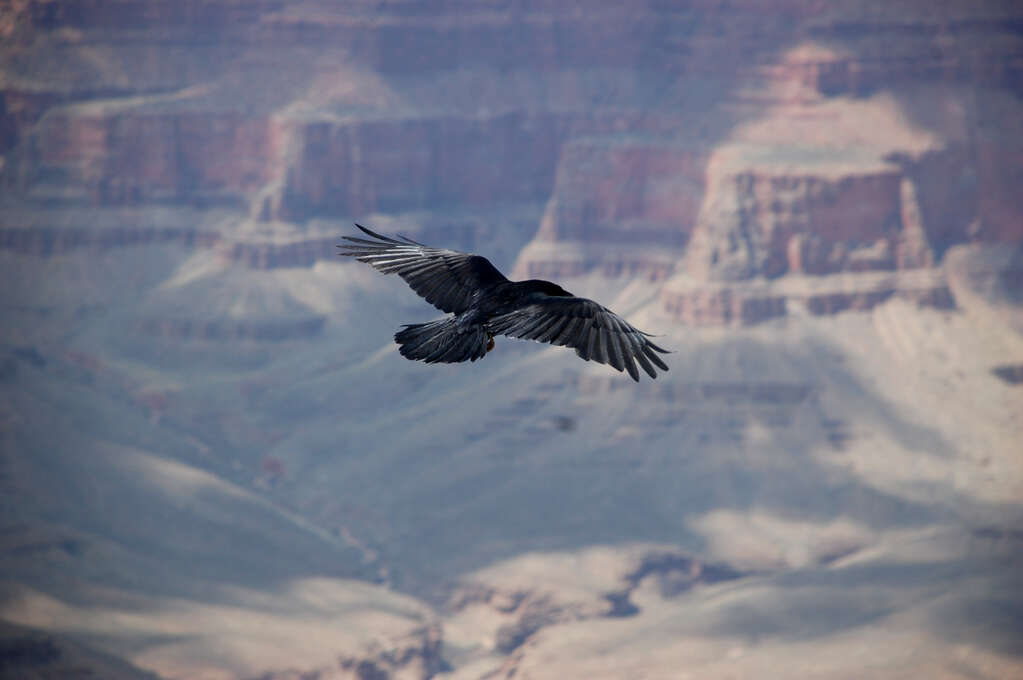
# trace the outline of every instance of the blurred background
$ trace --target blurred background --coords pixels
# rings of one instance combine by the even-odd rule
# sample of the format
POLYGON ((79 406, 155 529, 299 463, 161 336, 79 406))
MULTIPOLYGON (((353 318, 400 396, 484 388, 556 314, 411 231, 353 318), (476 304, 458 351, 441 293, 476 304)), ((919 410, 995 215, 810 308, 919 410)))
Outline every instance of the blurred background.
POLYGON ((14 678, 649 678, 1023 678, 1023 9, 1015 2, 831 2, 819 0, 537 1, 21 0, 0 4, 0 674, 14 678), (441 317, 400 280, 334 254, 355 220, 378 231, 483 254, 514 278, 548 278, 612 308, 672 350, 669 374, 639 383, 566 350, 501 338, 484 362, 436 367, 403 360, 390 339, 399 325, 441 317))

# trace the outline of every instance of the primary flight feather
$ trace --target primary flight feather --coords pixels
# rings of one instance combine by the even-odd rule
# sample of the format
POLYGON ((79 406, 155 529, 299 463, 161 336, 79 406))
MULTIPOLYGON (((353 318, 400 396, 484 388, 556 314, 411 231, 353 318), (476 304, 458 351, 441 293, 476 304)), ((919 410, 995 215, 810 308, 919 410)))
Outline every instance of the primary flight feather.
POLYGON ((409 359, 435 363, 453 363, 480 359, 494 347, 493 336, 501 335, 572 347, 581 358, 609 365, 639 381, 638 364, 652 379, 657 377, 655 367, 667 372, 668 367, 657 354, 669 353, 649 340, 649 336, 594 301, 574 296, 556 284, 545 280, 509 281, 485 257, 446 249, 433 248, 404 237, 400 240, 387 237, 355 224, 369 238, 343 237, 348 243, 339 245, 342 255, 354 257, 384 273, 395 273, 402 277, 416 293, 441 310, 452 315, 436 321, 405 326, 393 336, 401 354, 409 359))

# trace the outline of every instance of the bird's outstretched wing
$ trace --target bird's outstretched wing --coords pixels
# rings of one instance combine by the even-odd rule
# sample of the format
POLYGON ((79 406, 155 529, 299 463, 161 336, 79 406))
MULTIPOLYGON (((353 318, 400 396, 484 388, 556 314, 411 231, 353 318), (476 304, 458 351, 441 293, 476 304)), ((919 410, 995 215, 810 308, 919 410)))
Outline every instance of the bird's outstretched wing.
POLYGON ((494 318, 487 325, 493 333, 575 348, 577 354, 584 359, 610 365, 619 371, 627 370, 632 378, 638 382, 637 362, 651 378, 656 378, 655 366, 667 372, 668 367, 656 353, 670 353, 648 340, 647 334, 637 329, 614 313, 595 302, 586 298, 537 295, 517 310, 494 318))
POLYGON ((384 273, 396 273, 404 279, 414 291, 442 311, 457 314, 467 310, 474 293, 507 279, 484 257, 446 249, 432 248, 406 238, 397 240, 376 233, 356 223, 359 229, 375 240, 353 237, 342 237, 350 243, 339 245, 341 255, 352 256, 384 273))

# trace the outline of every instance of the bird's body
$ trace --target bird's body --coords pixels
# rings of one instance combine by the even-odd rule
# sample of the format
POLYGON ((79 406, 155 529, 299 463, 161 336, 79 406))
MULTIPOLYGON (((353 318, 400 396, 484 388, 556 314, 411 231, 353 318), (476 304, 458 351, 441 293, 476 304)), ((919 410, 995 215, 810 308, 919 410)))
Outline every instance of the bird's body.
POLYGON ((453 315, 433 322, 405 326, 394 335, 401 354, 407 358, 432 363, 453 363, 480 359, 493 348, 496 334, 573 347, 581 358, 608 364, 620 371, 627 370, 632 378, 638 381, 637 363, 653 378, 657 377, 654 366, 666 371, 668 367, 656 354, 667 352, 650 341, 647 336, 610 311, 589 299, 576 297, 553 282, 535 279, 517 282, 508 280, 484 257, 449 250, 432 248, 408 239, 392 239, 355 225, 374 240, 347 236, 341 253, 367 263, 384 273, 397 273, 420 295, 440 309, 453 315))
POLYGON ((471 305, 460 317, 464 318, 466 323, 486 323, 495 318, 514 311, 531 302, 538 302, 547 297, 571 297, 571 294, 555 284, 547 281, 533 279, 519 282, 505 280, 479 290, 473 298, 471 305))

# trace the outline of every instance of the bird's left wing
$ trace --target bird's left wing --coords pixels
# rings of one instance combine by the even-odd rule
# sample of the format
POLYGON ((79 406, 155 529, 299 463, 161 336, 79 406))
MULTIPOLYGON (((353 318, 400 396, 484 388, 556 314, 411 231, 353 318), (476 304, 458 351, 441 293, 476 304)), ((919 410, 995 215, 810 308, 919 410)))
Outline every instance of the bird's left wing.
POLYGON ((459 314, 469 307, 473 294, 507 279, 484 257, 446 249, 432 248, 406 238, 398 240, 381 235, 357 224, 358 229, 374 239, 343 237, 349 244, 339 245, 341 255, 351 256, 374 267, 384 273, 396 273, 404 279, 414 291, 435 306, 445 312, 459 314))
POLYGON ((656 378, 655 366, 667 372, 668 367, 656 353, 670 353, 649 340, 649 335, 637 329, 614 313, 595 302, 586 298, 539 295, 519 309, 494 318, 487 324, 492 333, 557 345, 573 347, 582 359, 610 365, 619 371, 627 370, 632 378, 638 382, 637 362, 651 378, 656 378))

